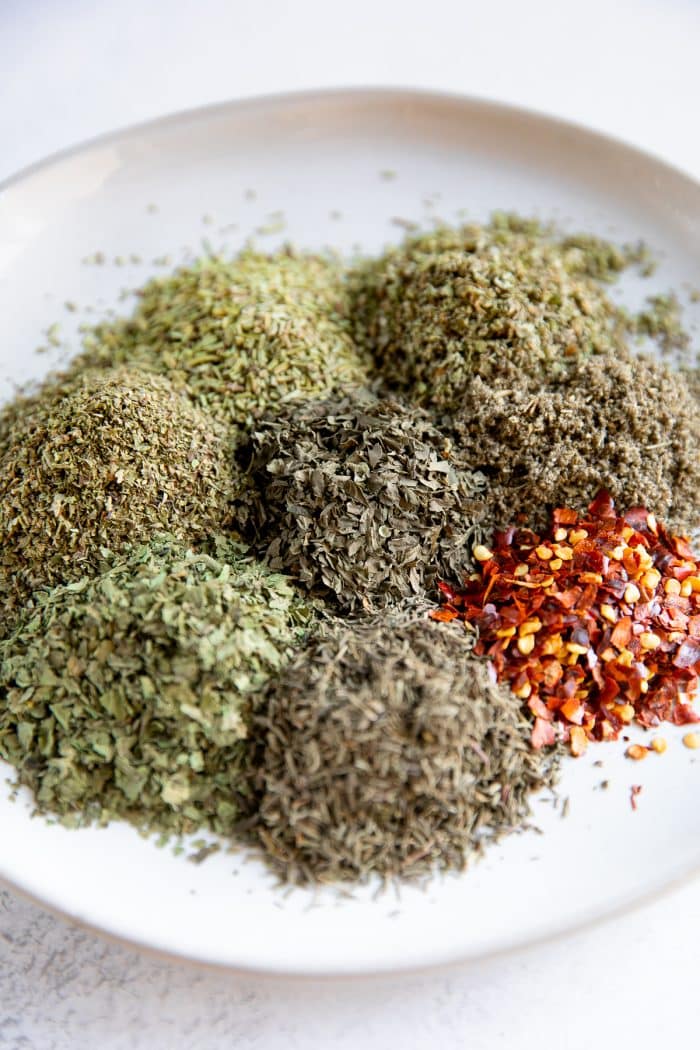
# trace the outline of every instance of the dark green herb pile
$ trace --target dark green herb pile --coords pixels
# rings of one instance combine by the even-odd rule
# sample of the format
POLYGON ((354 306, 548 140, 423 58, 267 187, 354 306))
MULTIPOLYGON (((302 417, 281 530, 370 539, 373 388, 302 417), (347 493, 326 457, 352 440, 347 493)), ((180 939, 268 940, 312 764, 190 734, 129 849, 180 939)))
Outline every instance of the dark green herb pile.
POLYGON ((312 615, 285 579, 263 569, 238 546, 220 540, 213 554, 194 553, 170 537, 159 537, 122 559, 103 551, 101 572, 42 594, 0 648, 0 756, 15 766, 20 783, 31 787, 39 810, 75 824, 125 818, 143 829, 185 833, 202 827, 228 834, 237 815, 248 717, 260 687, 289 660, 312 615))
POLYGON ((552 780, 552 759, 529 748, 529 720, 510 691, 492 683, 486 665, 472 658, 464 635, 423 620, 402 625, 369 624, 350 628, 340 625, 317 639, 268 684, 253 723, 255 782, 260 804, 253 832, 282 878, 297 883, 365 878, 369 875, 421 877, 437 867, 461 869, 486 843, 522 825, 529 811, 528 794, 552 780))
POLYGON ((392 401, 312 402, 258 427, 239 456, 253 484, 238 514, 274 569, 289 572, 315 594, 329 599, 347 614, 367 612, 425 592, 439 574, 453 575, 466 563, 473 542, 480 537, 478 523, 483 517, 483 476, 464 467, 453 455, 451 444, 422 410, 392 401))
POLYGON ((0 635, 9 627, 17 609, 40 587, 68 582, 95 568, 103 546, 119 551, 129 544, 148 540, 156 531, 165 530, 188 542, 230 523, 229 507, 236 488, 235 471, 226 431, 174 389, 167 378, 119 368, 99 373, 86 371, 70 382, 46 387, 34 397, 16 402, 0 414, 0 590, 4 598, 0 607, 0 635))

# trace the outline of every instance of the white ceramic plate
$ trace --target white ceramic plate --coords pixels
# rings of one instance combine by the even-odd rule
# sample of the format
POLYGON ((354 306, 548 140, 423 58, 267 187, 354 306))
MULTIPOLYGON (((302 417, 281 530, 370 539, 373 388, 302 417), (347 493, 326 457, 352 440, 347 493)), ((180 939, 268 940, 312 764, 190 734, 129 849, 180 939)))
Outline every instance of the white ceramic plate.
MULTIPOLYGON (((286 214, 286 236, 305 247, 378 248, 402 234, 392 219, 456 218, 460 208, 471 218, 484 218, 495 208, 518 210, 624 240, 642 237, 662 253, 663 265, 649 290, 697 281, 700 258, 700 186, 646 155, 584 130, 517 110, 470 100, 400 91, 354 91, 307 94, 223 105, 170 118, 99 140, 23 173, 0 190, 0 384, 0 396, 8 396, 14 383, 44 373, 61 351, 36 356, 42 330, 58 319, 65 344, 75 349, 79 316, 63 310, 66 300, 103 309, 117 305, 120 291, 163 269, 150 260, 200 251, 202 239, 233 250, 256 228, 275 223, 278 209, 286 214), (116 266, 111 260, 138 252, 145 262, 116 266), (100 250, 108 263, 92 266, 80 261, 100 250)), ((567 820, 544 799, 533 804, 542 835, 531 832, 512 837, 463 876, 434 879, 425 890, 410 888, 376 897, 373 888, 342 897, 334 891, 281 893, 258 862, 222 852, 198 867, 144 840, 126 825, 73 833, 31 818, 28 798, 12 803, 4 786, 0 790, 0 874, 8 883, 74 919, 136 944, 208 963, 276 973, 330 975, 396 970, 481 957, 576 928, 636 904, 700 869, 699 763, 681 745, 679 732, 664 728, 670 751, 638 765, 623 758, 624 744, 597 746, 584 759, 567 761, 561 792, 572 800, 567 820), (644 784, 636 813, 630 807, 630 784, 644 784)), ((641 286, 630 280, 625 295, 638 300, 641 286)), ((260 238, 272 246, 281 236, 260 238)))

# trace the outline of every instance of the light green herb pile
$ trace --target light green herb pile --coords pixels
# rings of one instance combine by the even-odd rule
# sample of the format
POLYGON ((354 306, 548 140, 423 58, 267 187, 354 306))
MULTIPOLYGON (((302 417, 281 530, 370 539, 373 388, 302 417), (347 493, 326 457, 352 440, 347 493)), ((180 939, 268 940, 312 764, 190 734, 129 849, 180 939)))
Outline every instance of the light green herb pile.
POLYGON ((340 266, 324 258, 290 251, 268 256, 248 250, 231 262, 209 256, 166 277, 153 279, 140 291, 138 307, 132 317, 103 325, 87 336, 85 353, 75 366, 125 364, 167 374, 171 381, 187 390, 197 405, 238 432, 288 401, 326 395, 367 383, 367 368, 350 335, 347 294, 340 266))
POLYGON ((77 824, 123 818, 144 829, 178 833, 202 828, 229 834, 238 811, 239 775, 248 718, 258 689, 290 659, 312 615, 284 578, 269 573, 234 545, 221 540, 215 555, 193 552, 174 540, 163 536, 122 559, 105 553, 103 572, 48 592, 0 645, 0 756, 16 767, 19 783, 32 788, 38 809, 77 824))

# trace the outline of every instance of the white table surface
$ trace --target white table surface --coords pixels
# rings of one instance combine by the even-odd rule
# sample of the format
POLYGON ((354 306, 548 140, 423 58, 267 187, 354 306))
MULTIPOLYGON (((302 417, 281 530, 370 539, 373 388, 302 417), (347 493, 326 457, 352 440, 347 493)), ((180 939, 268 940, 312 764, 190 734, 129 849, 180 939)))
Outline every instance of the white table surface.
MULTIPOLYGON (((432 87, 506 100, 586 123, 649 149, 700 178, 700 138, 698 134, 700 11, 699 0, 419 0, 354 0, 351 5, 325 0, 33 0, 0 0, 0 179, 48 153, 107 130, 172 111, 227 98, 316 86, 382 84, 432 87)), ((147 1048, 151 1050, 278 1050, 364 1050, 429 1048, 606 1050, 621 1043, 637 1050, 698 1045, 697 986, 700 957, 700 881, 637 912, 571 938, 475 966, 395 979, 324 983, 255 979, 155 960, 68 925, 6 891, 0 891, 0 1049, 58 1050, 147 1048)))

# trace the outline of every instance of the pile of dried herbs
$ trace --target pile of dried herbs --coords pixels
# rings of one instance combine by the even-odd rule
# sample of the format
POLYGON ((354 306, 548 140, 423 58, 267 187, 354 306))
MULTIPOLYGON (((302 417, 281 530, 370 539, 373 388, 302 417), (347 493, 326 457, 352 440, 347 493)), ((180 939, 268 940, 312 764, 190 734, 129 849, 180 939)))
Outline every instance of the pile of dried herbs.
POLYGON ((186 389, 198 406, 237 431, 292 400, 323 396, 367 382, 367 366, 351 338, 346 290, 340 265, 323 257, 286 250, 270 256, 248 250, 232 261, 208 256, 163 278, 154 278, 139 292, 139 303, 133 316, 99 326, 87 336, 85 351, 75 367, 124 364, 166 374, 173 383, 186 389))
POLYGON ((488 842, 524 825, 530 792, 552 782, 555 769, 551 758, 529 748, 529 721, 510 691, 493 683, 485 664, 472 658, 465 636, 424 620, 400 625, 368 623, 354 628, 339 625, 318 638, 269 683, 253 720, 252 733, 257 749, 252 763, 259 810, 252 832, 279 874, 287 881, 298 883, 399 876, 406 878, 426 875, 437 867, 459 869, 488 842))
MULTIPOLYGON (((500 214, 484 226, 441 227, 346 269, 334 259, 286 250, 268 256, 248 248, 232 261, 209 256, 143 286, 133 316, 93 326, 67 372, 0 411, 0 750, 35 796, 38 810, 74 824, 122 818, 168 835, 203 828, 238 838, 245 827, 280 875, 293 882, 423 875, 435 867, 460 868, 490 840, 524 824, 530 792, 553 781, 557 755, 530 748, 533 714, 538 744, 553 740, 538 680, 498 685, 460 629, 424 619, 438 575, 449 600, 435 616, 493 626, 487 580, 474 609, 471 554, 492 564, 493 527, 513 523, 503 535, 529 560, 526 526, 540 527, 552 507, 568 505, 574 523, 602 486, 625 506, 641 502, 680 529, 694 530, 700 521, 700 382, 689 362, 677 298, 656 295, 634 316, 612 300, 608 290, 629 266, 650 269, 646 252, 500 214), (634 355, 631 344, 642 336, 656 343, 679 371, 634 355), (240 532, 265 564, 236 542, 240 532)), ((693 577, 664 580, 663 614, 678 617, 677 599, 695 605, 693 577)), ((527 656, 538 596, 534 595, 517 653, 527 656)), ((553 548, 542 556, 554 573, 570 572, 553 548)), ((695 654, 695 618, 689 615, 686 640, 695 654)), ((637 627, 657 623, 636 606, 637 627)), ((514 609, 523 610, 516 566, 514 609)))
POLYGON ((480 536, 478 524, 483 517, 483 475, 463 467, 454 457, 449 440, 435 426, 425 412, 393 400, 313 402, 259 426, 238 456, 252 483, 238 514, 274 569, 288 572, 315 594, 330 599, 345 613, 367 612, 421 593, 432 586, 437 574, 456 573, 464 564, 472 543, 480 536))
POLYGON ((163 536, 121 558, 103 551, 101 572, 44 594, 0 645, 0 756, 16 767, 19 783, 32 788, 38 810, 75 824, 125 819, 144 829, 175 833, 206 829, 228 834, 237 815, 239 796, 246 789, 240 777, 248 719, 261 686, 290 659, 310 619, 310 612, 284 578, 267 572, 238 546, 220 540, 212 553, 193 552, 174 539, 163 536))
POLYGON ((539 223, 498 215, 487 226, 442 227, 433 232, 412 237, 375 260, 360 265, 352 276, 354 329, 357 342, 373 354, 388 384, 417 401, 438 409, 457 409, 475 374, 489 382, 502 377, 521 387, 536 390, 542 380, 563 376, 578 357, 613 352, 623 347, 630 319, 607 295, 606 284, 645 255, 640 249, 619 249, 593 237, 566 237, 539 223))
POLYGON ((582 511, 602 486, 623 506, 648 505, 675 527, 692 530, 700 521, 700 403, 693 397, 683 376, 660 364, 620 352, 578 362, 564 381, 544 383, 536 392, 508 380, 486 381, 477 376, 467 387, 451 429, 459 455, 489 478, 482 496, 488 507, 487 515, 492 526, 505 525, 514 520, 541 528, 553 507, 565 505, 582 511))
POLYGON ((229 506, 235 491, 235 472, 226 431, 177 392, 166 378, 134 370, 120 369, 79 374, 72 382, 46 386, 33 397, 13 403, 0 414, 0 638, 18 611, 37 588, 69 582, 96 568, 104 546, 119 552, 126 544, 146 541, 160 529, 187 541, 226 527, 230 521, 229 506))

